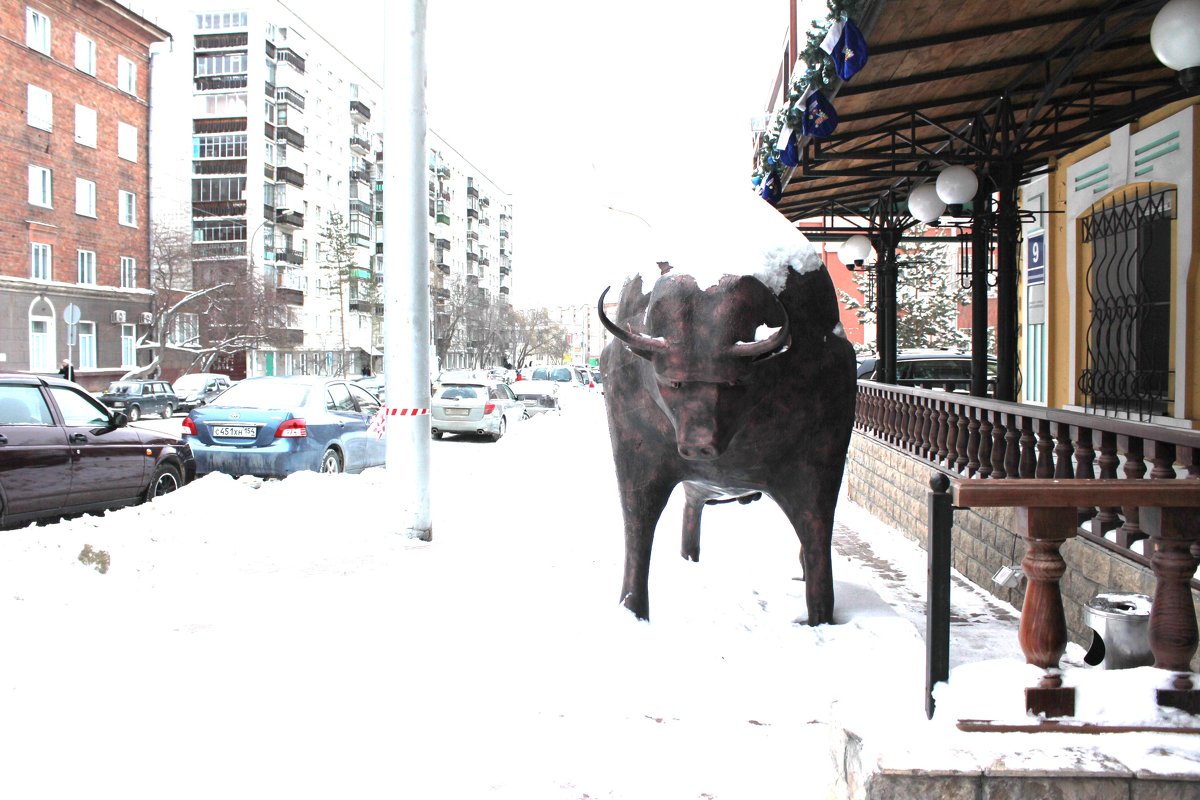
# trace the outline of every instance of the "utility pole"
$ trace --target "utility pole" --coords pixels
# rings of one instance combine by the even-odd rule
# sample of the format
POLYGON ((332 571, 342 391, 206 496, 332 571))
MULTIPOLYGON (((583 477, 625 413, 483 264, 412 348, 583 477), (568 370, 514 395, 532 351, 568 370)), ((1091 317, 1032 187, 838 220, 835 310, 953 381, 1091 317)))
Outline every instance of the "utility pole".
POLYGON ((427 253, 427 193, 425 84, 426 80, 425 37, 427 0, 387 3, 384 9, 385 40, 389 42, 384 61, 384 192, 386 213, 384 219, 385 274, 384 285, 384 336, 385 392, 388 402, 386 457, 388 481, 401 504, 397 514, 387 516, 397 532, 426 542, 432 539, 429 487, 430 428, 429 321, 429 283, 427 253))

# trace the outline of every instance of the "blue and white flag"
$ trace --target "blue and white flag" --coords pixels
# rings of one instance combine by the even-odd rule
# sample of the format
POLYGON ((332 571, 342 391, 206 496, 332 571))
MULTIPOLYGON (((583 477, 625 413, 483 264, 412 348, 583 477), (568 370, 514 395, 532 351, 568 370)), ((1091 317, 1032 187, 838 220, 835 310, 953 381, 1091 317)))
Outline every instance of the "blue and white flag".
POLYGON ((866 41, 861 31, 852 20, 835 22, 820 45, 821 49, 831 56, 834 63, 836 74, 843 80, 847 80, 863 68, 868 61, 868 49, 866 41))

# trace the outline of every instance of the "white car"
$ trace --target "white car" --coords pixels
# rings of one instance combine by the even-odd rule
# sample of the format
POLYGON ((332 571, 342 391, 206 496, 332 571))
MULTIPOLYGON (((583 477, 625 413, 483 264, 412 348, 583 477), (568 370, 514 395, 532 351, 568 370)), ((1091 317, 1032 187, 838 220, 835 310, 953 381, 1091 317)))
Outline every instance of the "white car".
POLYGON ((555 382, 546 380, 520 380, 511 384, 511 388, 516 395, 525 405, 527 417, 531 417, 537 414, 552 411, 561 413, 559 398, 559 384, 555 382))
POLYGON ((510 426, 526 418, 526 407, 506 383, 500 381, 475 379, 445 382, 437 390, 431 402, 431 436, 435 439, 440 439, 444 433, 472 434, 490 437, 492 441, 497 441, 504 436, 510 426))

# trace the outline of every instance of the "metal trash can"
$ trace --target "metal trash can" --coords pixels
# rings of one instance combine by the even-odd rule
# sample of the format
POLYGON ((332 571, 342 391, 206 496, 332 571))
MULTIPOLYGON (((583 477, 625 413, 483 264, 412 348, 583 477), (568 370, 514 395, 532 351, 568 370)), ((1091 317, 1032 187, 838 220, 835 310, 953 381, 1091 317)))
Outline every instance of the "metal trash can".
POLYGON ((1145 594, 1128 594, 1104 593, 1096 596, 1083 609, 1083 621, 1093 632, 1093 641, 1083 661, 1089 665, 1105 669, 1122 669, 1153 665, 1154 659, 1149 643, 1149 624, 1152 599, 1145 594))

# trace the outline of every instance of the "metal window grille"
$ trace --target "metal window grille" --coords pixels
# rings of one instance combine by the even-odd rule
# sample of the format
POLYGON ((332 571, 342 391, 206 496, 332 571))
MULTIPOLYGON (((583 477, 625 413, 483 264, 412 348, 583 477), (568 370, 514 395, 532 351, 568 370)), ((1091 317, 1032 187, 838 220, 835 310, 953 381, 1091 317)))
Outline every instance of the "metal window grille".
POLYGON ((1092 258, 1085 277, 1093 314, 1088 327, 1086 361, 1077 383, 1088 411, 1143 420, 1167 413, 1173 374, 1170 362, 1170 262, 1172 227, 1176 206, 1174 189, 1140 192, 1109 203, 1082 220, 1083 242, 1092 244, 1092 258))

